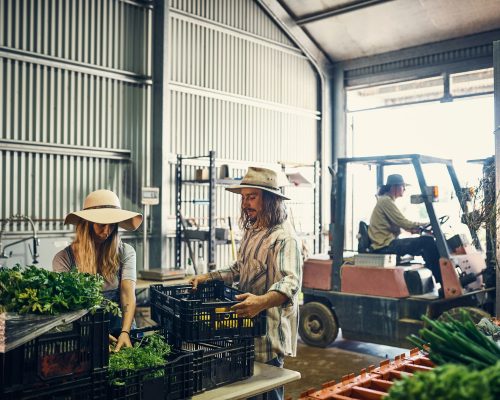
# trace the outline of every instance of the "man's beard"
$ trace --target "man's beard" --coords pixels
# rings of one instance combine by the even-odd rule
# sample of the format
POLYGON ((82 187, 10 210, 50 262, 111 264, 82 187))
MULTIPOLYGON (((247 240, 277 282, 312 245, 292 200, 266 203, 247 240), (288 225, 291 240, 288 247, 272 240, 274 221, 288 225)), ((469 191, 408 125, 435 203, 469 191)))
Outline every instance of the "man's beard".
POLYGON ((257 220, 257 216, 253 217, 252 217, 248 214, 247 210, 256 211, 252 209, 245 209, 244 211, 243 209, 245 224, 246 226, 250 226, 254 224, 257 220))

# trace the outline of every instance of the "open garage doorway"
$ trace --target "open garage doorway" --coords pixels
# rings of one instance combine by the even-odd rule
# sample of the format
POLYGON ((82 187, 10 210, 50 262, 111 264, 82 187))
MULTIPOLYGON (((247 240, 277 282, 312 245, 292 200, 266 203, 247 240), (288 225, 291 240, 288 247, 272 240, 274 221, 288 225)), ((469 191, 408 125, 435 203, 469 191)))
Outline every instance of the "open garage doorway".
MULTIPOLYGON (((457 75, 459 79, 451 77, 450 92, 445 95, 443 82, 441 77, 363 89, 347 91, 347 156, 351 157, 397 154, 409 154, 418 153, 453 160, 461 186, 477 186, 482 176, 482 163, 469 160, 482 160, 494 155, 494 106, 492 69, 457 75)), ((359 220, 368 222, 376 200, 375 196, 377 189, 374 178, 363 171, 351 171, 349 190, 347 194, 346 235, 345 249, 356 249, 357 244, 356 236, 359 220)), ((410 204, 411 186, 404 198, 398 200, 398 205, 405 215, 419 222, 421 215, 426 216, 425 210, 410 204)), ((442 197, 446 201, 447 187, 440 187, 442 197)), ((411 182, 416 178, 410 175, 404 178, 411 182)), ((395 171, 406 175, 404 171, 395 171)), ((435 181, 439 181, 438 172, 435 181)), ((374 176, 375 171, 369 173, 374 176)))

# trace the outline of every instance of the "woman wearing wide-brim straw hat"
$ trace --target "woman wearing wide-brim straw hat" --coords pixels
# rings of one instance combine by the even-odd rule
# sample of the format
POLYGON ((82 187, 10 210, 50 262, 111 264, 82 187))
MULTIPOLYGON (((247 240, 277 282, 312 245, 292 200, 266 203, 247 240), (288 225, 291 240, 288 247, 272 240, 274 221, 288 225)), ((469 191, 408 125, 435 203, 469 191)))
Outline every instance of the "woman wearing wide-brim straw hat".
POLYGON ((89 194, 85 199, 82 210, 70 213, 65 217, 65 224, 71 224, 76 225, 76 236, 72 244, 56 254, 53 260, 53 270, 59 272, 66 272, 71 270, 102 275, 105 280, 103 291, 105 297, 120 304, 122 312, 122 317, 111 316, 110 329, 112 340, 116 342, 116 351, 123 347, 132 347, 129 334, 133 324, 135 309, 136 253, 132 246, 122 242, 118 233, 118 227, 131 231, 135 230, 141 225, 143 216, 139 213, 123 210, 116 194, 108 190, 97 190, 89 194))

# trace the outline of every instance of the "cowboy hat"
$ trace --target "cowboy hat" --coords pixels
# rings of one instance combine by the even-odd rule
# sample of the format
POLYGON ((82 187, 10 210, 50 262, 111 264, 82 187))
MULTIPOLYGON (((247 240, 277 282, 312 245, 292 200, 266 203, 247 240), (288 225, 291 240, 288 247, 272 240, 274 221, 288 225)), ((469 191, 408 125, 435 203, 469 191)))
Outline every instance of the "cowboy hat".
POLYGON ((403 179, 402 175, 398 174, 392 174, 387 176, 386 186, 401 185, 407 186, 410 184, 405 183, 404 179, 403 179))
POLYGON ((276 172, 267 168, 253 167, 249 167, 246 174, 239 185, 230 186, 225 190, 235 193, 241 193, 241 189, 246 188, 255 188, 263 190, 273 194, 285 200, 289 200, 290 199, 282 194, 278 185, 278 177, 276 172))
POLYGON ((104 224, 113 224, 117 223, 120 227, 126 230, 134 231, 141 225, 143 217, 141 214, 121 209, 120 201, 115 193, 109 190, 97 190, 89 194, 86 198, 83 205, 83 210, 70 213, 65 218, 64 224, 72 224, 76 225, 82 219, 93 223, 104 224))

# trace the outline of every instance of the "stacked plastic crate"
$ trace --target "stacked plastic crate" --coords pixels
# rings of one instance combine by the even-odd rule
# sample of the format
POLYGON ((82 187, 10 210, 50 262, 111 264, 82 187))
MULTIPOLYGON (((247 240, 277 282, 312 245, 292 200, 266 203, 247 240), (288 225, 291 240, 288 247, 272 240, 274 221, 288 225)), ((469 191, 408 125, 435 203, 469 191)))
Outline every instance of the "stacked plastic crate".
POLYGON ((108 336, 109 318, 101 309, 94 314, 89 313, 72 323, 60 326, 36 338, 5 353, 0 353, 0 398, 5 400, 70 398, 77 400, 107 399, 108 336))
MULTIPOLYGON (((164 364, 155 366, 150 366, 138 369, 130 368, 110 374, 109 381, 109 389, 108 398, 115 400, 155 400, 159 399, 168 400, 179 400, 189 398, 193 395, 194 389, 193 353, 187 351, 183 351, 172 346, 170 352, 166 358, 164 364)), ((164 337, 167 342, 170 341, 167 333, 162 329, 156 327, 133 330, 130 335, 133 346, 139 346, 143 344, 147 335, 152 333, 156 333, 164 337)))
POLYGON ((170 335, 169 340, 175 342, 181 349, 191 351, 193 355, 194 373, 194 394, 219 387, 223 385, 247 378, 253 375, 254 363, 254 337, 264 335, 266 330, 266 317, 264 312, 253 318, 240 317, 230 308, 239 302, 234 297, 242 292, 224 285, 223 281, 209 281, 199 286, 195 292, 190 285, 167 286, 157 285, 151 285, 150 290, 151 310, 152 318, 170 335))
POLYGON ((423 354, 417 349, 412 349, 410 353, 409 357, 404 354, 395 357, 394 361, 386 360, 381 362, 379 367, 370 366, 368 369, 363 369, 359 375, 351 374, 343 377, 340 383, 333 381, 324 383, 321 390, 311 389, 301 394, 300 400, 350 400, 354 399, 377 400, 383 399, 389 391, 394 381, 400 379, 405 375, 411 375, 418 371, 426 371, 434 368, 434 364, 423 354))

